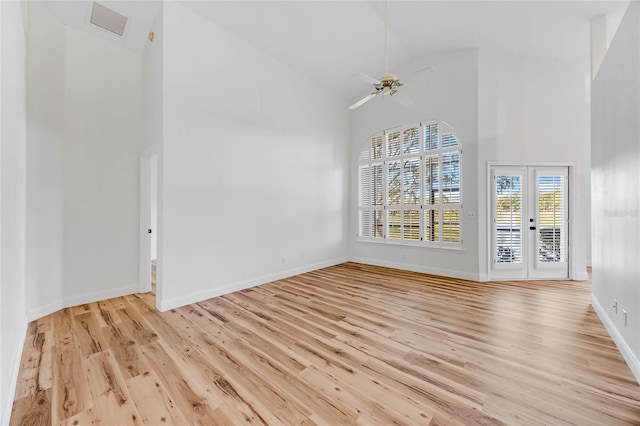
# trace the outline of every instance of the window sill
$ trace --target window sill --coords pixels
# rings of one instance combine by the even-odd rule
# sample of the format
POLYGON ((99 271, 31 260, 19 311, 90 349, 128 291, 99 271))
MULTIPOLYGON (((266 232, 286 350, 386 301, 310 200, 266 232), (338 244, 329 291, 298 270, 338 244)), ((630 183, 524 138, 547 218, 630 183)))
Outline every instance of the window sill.
POLYGON ((397 247, 402 247, 410 249, 425 249, 437 251, 452 252, 461 253, 465 252, 464 246, 435 246, 426 244, 422 242, 405 243, 405 242, 390 240, 378 239, 376 240, 358 237, 357 236, 355 242, 361 243, 377 245, 385 245, 397 247))

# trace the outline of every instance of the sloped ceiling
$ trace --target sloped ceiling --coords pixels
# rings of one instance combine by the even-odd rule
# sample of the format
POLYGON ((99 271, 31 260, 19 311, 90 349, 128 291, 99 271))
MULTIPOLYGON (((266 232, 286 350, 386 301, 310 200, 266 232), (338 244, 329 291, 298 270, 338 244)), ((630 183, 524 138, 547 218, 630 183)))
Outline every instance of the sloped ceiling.
MULTIPOLYGON (((520 56, 543 58, 571 64, 589 72, 589 19, 600 14, 622 14, 628 1, 412 1, 390 0, 387 4, 389 51, 389 67, 391 72, 414 59, 438 52, 469 48, 489 49, 520 56)), ((350 102, 362 96, 369 89, 352 76, 360 71, 377 78, 384 73, 384 25, 385 3, 381 1, 183 1, 184 5, 214 23, 270 54, 283 63, 299 71, 350 102)), ((141 51, 160 3, 155 1, 112 1, 99 2, 130 18, 125 36, 120 38, 88 23, 91 1, 46 1, 49 8, 66 24, 88 32, 136 52, 141 51)))

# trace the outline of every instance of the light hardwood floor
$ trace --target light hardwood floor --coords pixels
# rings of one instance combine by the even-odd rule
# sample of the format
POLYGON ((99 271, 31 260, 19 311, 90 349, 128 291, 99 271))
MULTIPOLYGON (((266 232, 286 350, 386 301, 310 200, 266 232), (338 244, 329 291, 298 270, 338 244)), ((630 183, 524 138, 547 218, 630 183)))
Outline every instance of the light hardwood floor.
POLYGON ((30 324, 12 414, 12 425, 239 424, 311 424, 532 425, 599 425, 640 424, 640 388, 591 307, 589 282, 553 281, 476 283, 356 264, 346 263, 162 313, 155 311, 151 294, 133 295, 66 309, 30 324))

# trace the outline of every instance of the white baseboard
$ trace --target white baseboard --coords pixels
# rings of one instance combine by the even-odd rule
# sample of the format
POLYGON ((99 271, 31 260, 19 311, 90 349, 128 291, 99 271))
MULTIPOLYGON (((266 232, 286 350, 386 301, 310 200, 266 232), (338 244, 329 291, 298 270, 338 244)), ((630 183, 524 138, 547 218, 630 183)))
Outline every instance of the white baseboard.
POLYGON ((582 271, 578 272, 574 272, 571 277, 572 280, 577 281, 586 281, 589 279, 587 271, 582 271))
POLYGON ((159 300, 157 306, 161 312, 223 295, 275 281, 308 272, 346 262, 348 258, 337 258, 326 261, 285 270, 244 281, 234 283, 221 287, 191 294, 167 300, 159 300))
POLYGON ((0 425, 9 425, 17 383, 20 367, 22 354, 24 349, 29 321, 27 316, 25 316, 22 328, 19 332, 17 341, 20 343, 17 346, 9 378, 10 382, 8 387, 8 391, 7 395, 3 395, 4 400, 1 405, 3 408, 2 414, 0 420, 0 425))
POLYGON ((349 258, 349 260, 354 262, 371 265, 391 268, 435 275, 455 278, 473 281, 481 281, 479 274, 473 273, 469 273, 453 270, 432 267, 428 266, 388 261, 377 259, 362 258, 356 257, 349 258))
POLYGON ((27 315, 28 322, 30 322, 51 314, 55 312, 64 308, 63 300, 58 300, 54 302, 44 306, 39 307, 28 312, 27 315))
POLYGON ((137 293, 140 291, 139 285, 137 284, 131 286, 112 289, 70 297, 55 301, 44 306, 33 309, 27 313, 27 321, 30 322, 51 314, 62 309, 88 303, 90 303, 122 296, 137 293))
POLYGON ((140 288, 139 284, 137 283, 130 286, 111 289, 75 296, 68 298, 64 298, 63 302, 64 308, 80 305, 113 298, 133 294, 139 292, 140 288))
POLYGON ((594 295, 592 293, 591 300, 592 306, 603 324, 612 338, 618 349, 638 382, 640 384, 640 361, 628 345, 608 315, 594 295))

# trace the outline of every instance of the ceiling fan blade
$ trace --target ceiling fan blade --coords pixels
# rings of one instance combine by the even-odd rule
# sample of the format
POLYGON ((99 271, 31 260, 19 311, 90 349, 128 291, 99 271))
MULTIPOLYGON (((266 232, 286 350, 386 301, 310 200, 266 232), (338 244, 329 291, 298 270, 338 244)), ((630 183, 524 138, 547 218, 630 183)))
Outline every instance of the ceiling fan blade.
POLYGON ((355 77, 369 84, 377 85, 381 83, 380 82, 379 80, 362 73, 357 73, 359 74, 354 74, 354 78, 355 77))
POLYGON ((429 71, 429 72, 433 72, 434 71, 433 67, 429 66, 412 72, 402 78, 402 80, 407 80, 414 77, 418 74, 429 71))
POLYGON ((349 107, 349 109, 355 109, 367 102, 376 96, 379 93, 372 93, 363 98, 349 107))
POLYGON ((392 95, 391 94, 391 99, 395 101, 397 103, 406 108, 406 107, 410 107, 413 103, 412 99, 408 96, 402 93, 398 92, 397 92, 392 95))

